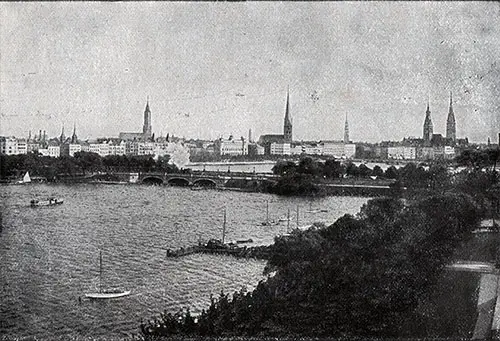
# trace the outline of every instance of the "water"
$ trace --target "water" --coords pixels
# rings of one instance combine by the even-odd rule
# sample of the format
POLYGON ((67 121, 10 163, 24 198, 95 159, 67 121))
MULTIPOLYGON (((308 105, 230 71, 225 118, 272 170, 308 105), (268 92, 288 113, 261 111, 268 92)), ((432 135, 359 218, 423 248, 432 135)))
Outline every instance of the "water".
MULTIPOLYGON (((260 225, 266 218, 266 202, 269 201, 270 219, 285 215, 290 208, 293 216, 299 204, 299 226, 317 221, 332 222, 345 213, 356 213, 367 198, 333 197, 317 199, 313 202, 303 198, 285 198, 267 194, 224 191, 196 191, 174 187, 71 185, 27 185, 23 186, 0 186, 3 229, 0 234, 0 335, 10 338, 31 336, 40 339, 51 339, 55 337, 121 337, 138 332, 139 321, 150 319, 165 310, 174 312, 183 307, 190 307, 195 314, 208 306, 210 294, 217 295, 223 290, 229 293, 247 286, 249 291, 262 279, 263 261, 237 259, 227 256, 204 255, 198 254, 176 259, 166 258, 166 249, 196 244, 199 239, 221 238, 223 210, 227 210, 227 240, 252 238, 256 244, 270 244, 275 235, 286 232, 287 224, 266 227, 260 225), (79 296, 96 290, 99 282, 99 249, 103 254, 103 283, 109 287, 119 287, 133 292, 130 297, 105 301, 78 300, 79 296), (44 198, 49 196, 64 198, 63 206, 32 208, 27 205, 33 197, 44 198), (305 213, 310 207, 329 211, 313 214, 305 213)), ((297 224, 294 216, 291 228, 297 224)))
MULTIPOLYGON (((275 161, 260 161, 258 162, 214 162, 196 163, 188 164, 184 167, 199 171, 208 171, 227 172, 228 170, 232 172, 259 173, 266 173, 271 174, 273 173, 272 169, 276 163, 275 161)), ((379 166, 383 171, 392 166, 399 168, 404 167, 407 163, 400 162, 394 163, 368 162, 354 161, 353 163, 357 166, 363 164, 372 170, 375 166, 379 166)), ((339 160, 343 162, 347 162, 347 160, 339 160)), ((416 159, 413 161, 419 163, 416 159)))
POLYGON ((255 162, 212 162, 196 163, 188 164, 184 167, 187 168, 198 171, 202 171, 227 172, 228 170, 233 172, 258 173, 266 173, 273 174, 272 169, 276 163, 275 161, 257 161, 255 162))

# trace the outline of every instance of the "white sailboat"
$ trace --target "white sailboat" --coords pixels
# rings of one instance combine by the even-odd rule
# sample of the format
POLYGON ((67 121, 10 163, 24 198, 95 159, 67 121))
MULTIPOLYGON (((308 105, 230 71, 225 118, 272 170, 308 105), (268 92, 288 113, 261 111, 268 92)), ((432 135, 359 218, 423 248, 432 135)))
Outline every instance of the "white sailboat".
POLYGON ((86 299, 87 298, 94 299, 106 299, 117 298, 126 296, 130 294, 130 291, 126 291, 118 289, 104 290, 102 288, 102 251, 100 251, 100 255, 99 284, 99 292, 85 294, 86 299))
POLYGON ((14 183, 16 184, 22 184, 31 183, 31 178, 29 174, 29 172, 26 172, 22 179, 17 181, 17 182, 14 183))
POLYGON ((31 179, 29 173, 30 172, 26 172, 26 173, 23 178, 23 183, 30 183, 31 181, 31 179))

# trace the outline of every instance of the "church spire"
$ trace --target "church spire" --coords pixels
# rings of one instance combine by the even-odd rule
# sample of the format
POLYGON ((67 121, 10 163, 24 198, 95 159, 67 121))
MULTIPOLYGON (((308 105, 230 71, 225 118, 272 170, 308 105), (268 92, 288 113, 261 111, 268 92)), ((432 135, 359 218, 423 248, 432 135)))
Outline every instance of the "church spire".
POLYGON ((66 138, 64 132, 64 122, 62 125, 62 129, 60 137, 60 142, 61 144, 65 142, 66 138))
POLYGON ((76 127, 76 123, 74 123, 74 127, 73 132, 71 139, 71 143, 77 143, 76 127))
POLYGON ((346 112, 345 126, 344 133, 344 144, 350 143, 349 142, 349 133, 348 116, 346 112))
POLYGON ((150 140, 152 136, 151 116, 151 113, 149 105, 149 96, 147 96, 147 102, 146 107, 144 113, 143 135, 143 139, 146 140, 150 140))
POLYGON ((292 123, 290 115, 289 93, 289 87, 287 90, 287 95, 285 112, 284 125, 284 139, 287 143, 292 141, 292 123))
POLYGON ((456 140, 456 125, 454 113, 453 108, 453 104, 452 93, 450 90, 450 98, 449 111, 447 119, 446 132, 446 138, 451 140, 454 143, 456 140))
POLYGON ((423 129, 423 137, 424 141, 428 142, 432 139, 433 131, 433 126, 431 118, 431 113, 430 108, 429 101, 428 99, 426 114, 423 129))

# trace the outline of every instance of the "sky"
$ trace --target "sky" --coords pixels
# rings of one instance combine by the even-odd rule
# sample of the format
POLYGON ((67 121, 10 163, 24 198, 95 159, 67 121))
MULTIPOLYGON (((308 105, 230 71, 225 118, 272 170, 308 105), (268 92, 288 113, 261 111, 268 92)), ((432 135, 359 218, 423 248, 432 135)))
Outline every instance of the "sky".
POLYGON ((142 131, 144 107, 149 96, 153 129, 156 136, 170 134, 192 138, 213 139, 223 136, 247 136, 250 128, 255 139, 262 134, 282 134, 287 92, 289 88, 294 140, 339 140, 343 138, 344 122, 348 117, 351 141, 375 142, 422 136, 426 107, 429 100, 435 133, 445 133, 450 91, 453 95, 453 104, 457 125, 457 137, 468 137, 470 141, 485 143, 489 136, 496 144, 500 127, 500 2, 243 2, 229 3, 207 2, 0 2, 0 135, 28 136, 28 131, 46 130, 49 136, 59 136, 63 124, 67 136, 75 125, 78 138, 114 137, 122 131, 142 131))

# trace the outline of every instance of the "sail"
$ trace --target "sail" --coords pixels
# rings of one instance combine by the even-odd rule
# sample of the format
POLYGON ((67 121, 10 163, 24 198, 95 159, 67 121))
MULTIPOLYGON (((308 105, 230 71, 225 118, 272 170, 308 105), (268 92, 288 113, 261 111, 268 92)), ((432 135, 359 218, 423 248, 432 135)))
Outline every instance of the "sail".
POLYGON ((31 182, 31 178, 30 177, 29 172, 26 172, 26 173, 23 178, 23 182, 26 183, 27 183, 31 182))

